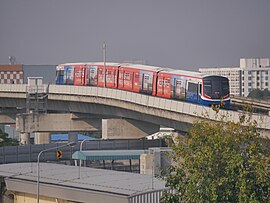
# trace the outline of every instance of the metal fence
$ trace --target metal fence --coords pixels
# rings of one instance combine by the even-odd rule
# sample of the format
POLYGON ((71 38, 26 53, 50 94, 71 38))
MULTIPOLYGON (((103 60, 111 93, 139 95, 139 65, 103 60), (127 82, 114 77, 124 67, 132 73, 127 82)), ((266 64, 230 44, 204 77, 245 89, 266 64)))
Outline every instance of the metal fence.
MULTIPOLYGON (((0 164, 14 163, 29 162, 37 162, 37 157, 40 151, 54 147, 64 145, 67 143, 55 143, 53 144, 31 145, 12 146, 6 147, 0 147, 0 164)), ((83 150, 115 150, 124 149, 122 150, 147 149, 153 147, 166 147, 166 144, 164 140, 151 140, 141 139, 139 140, 90 140, 83 143, 83 150)), ((40 161, 72 161, 72 154, 76 151, 80 151, 80 142, 73 146, 67 146, 60 149, 63 155, 61 159, 57 159, 56 152, 57 150, 48 151, 43 153, 40 158, 40 161)))

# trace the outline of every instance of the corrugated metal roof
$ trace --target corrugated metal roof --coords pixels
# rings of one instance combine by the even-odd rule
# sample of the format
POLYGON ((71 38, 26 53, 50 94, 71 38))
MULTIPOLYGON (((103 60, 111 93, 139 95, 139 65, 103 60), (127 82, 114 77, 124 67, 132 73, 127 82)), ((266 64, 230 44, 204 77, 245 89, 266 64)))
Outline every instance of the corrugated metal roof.
MULTIPOLYGON (((78 178, 78 166, 70 166, 57 164, 47 163, 40 163, 40 184, 45 184, 56 185, 62 187, 75 188, 73 189, 79 190, 100 191, 98 192, 108 193, 126 196, 130 196, 138 193, 156 190, 165 189, 165 182, 158 179, 154 178, 150 175, 145 175, 133 173, 115 171, 111 170, 97 169, 86 167, 81 167, 81 179, 78 178)), ((0 165, 0 176, 7 177, 10 179, 15 179, 22 180, 36 184, 37 176, 37 163, 14 163, 12 164, 6 164, 0 165)), ((31 193, 35 193, 35 191, 31 191, 31 193)))
POLYGON ((121 160, 140 159, 140 155, 148 152, 145 150, 101 150, 103 151, 99 150, 95 151, 91 150, 92 151, 77 151, 72 155, 72 159, 81 160, 121 160))

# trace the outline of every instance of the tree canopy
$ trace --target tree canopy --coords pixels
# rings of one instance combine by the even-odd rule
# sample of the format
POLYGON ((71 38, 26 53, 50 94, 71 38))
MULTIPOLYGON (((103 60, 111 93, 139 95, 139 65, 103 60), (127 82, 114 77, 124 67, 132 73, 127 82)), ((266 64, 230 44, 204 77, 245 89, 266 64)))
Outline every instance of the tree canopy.
POLYGON ((252 98, 260 100, 270 100, 270 91, 266 89, 262 90, 264 91, 257 89, 255 89, 251 91, 248 96, 250 98, 252 98))
POLYGON ((8 138, 8 134, 4 132, 0 129, 0 147, 7 146, 11 146, 18 145, 18 141, 11 138, 8 138))
POLYGON ((196 122, 186 137, 178 139, 176 142, 172 144, 173 151, 171 155, 174 163, 169 169, 169 174, 165 177, 167 187, 173 189, 174 193, 165 192, 161 201, 168 203, 180 202, 189 203, 212 202, 224 203, 222 202, 257 203, 270 202, 270 146, 268 138, 262 138, 257 127, 257 121, 252 120, 252 115, 243 114, 238 122, 226 121, 226 117, 220 117, 220 122, 216 122, 205 120, 196 122))

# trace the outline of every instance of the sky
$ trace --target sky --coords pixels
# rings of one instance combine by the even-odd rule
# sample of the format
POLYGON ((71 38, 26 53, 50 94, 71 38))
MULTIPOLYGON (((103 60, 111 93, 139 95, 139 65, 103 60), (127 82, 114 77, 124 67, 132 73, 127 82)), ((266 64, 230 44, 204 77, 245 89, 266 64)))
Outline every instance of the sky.
POLYGON ((106 60, 113 62, 137 62, 164 67, 189 70, 196 70, 200 67, 218 67, 239 66, 240 57, 250 58, 257 57, 270 57, 270 0, 0 0, 0 64, 9 64, 9 56, 15 56, 17 63, 29 65, 51 65, 70 62, 94 62, 103 60, 102 44, 106 42, 106 60))

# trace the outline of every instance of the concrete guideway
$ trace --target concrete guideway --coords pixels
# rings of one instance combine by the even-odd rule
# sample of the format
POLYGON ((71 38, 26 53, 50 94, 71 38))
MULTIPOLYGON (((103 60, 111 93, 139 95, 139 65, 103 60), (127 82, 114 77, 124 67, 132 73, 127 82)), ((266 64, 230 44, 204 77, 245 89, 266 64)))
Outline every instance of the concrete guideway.
MULTIPOLYGON (((171 100, 157 97, 114 89, 95 87, 55 85, 49 85, 48 89, 46 85, 43 89, 48 90, 48 110, 64 112, 74 112, 92 114, 97 114, 107 116, 112 116, 152 123, 156 125, 162 125, 173 128, 177 130, 186 132, 191 127, 193 122, 199 119, 205 119, 205 118, 218 121, 220 116, 224 116, 229 120, 237 122, 241 113, 233 111, 224 110, 220 110, 217 117, 217 113, 208 107, 197 105, 180 101, 171 100), (209 115, 206 117, 203 115, 209 115)), ((0 103, 2 107, 22 107, 25 105, 26 85, 0 85, 0 103)), ((260 128, 264 130, 265 134, 269 136, 270 124, 270 117, 266 115, 254 115, 251 117, 258 122, 260 128)))
MULTIPOLYGON (((120 107, 124 109, 130 110, 157 117, 171 120, 180 122, 192 124, 196 120, 200 118, 204 119, 207 113, 209 119, 218 121, 220 119, 212 108, 208 107, 185 102, 172 100, 156 97, 130 92, 114 89, 91 87, 69 86, 64 86, 50 85, 49 92, 49 100, 60 101, 64 101, 84 103, 89 103, 109 106, 114 107, 120 107)), ((260 126, 259 127, 263 129, 270 130, 270 117, 266 115, 252 115, 252 119, 259 121, 260 126)), ((225 110, 221 109, 219 112, 219 116, 226 116, 230 120, 237 122, 242 114, 238 112, 234 111, 225 110)), ((155 120, 148 120, 152 122, 158 122, 155 120)))

